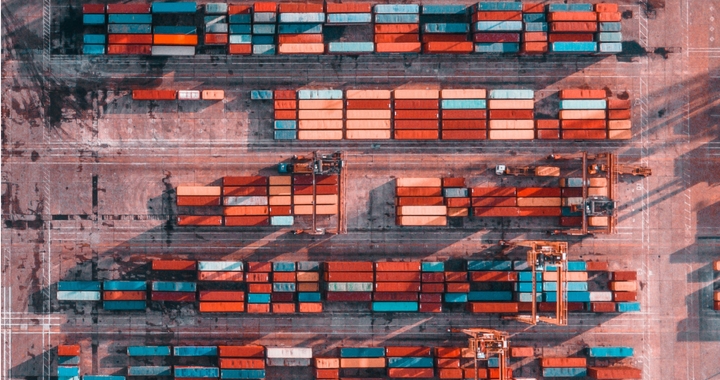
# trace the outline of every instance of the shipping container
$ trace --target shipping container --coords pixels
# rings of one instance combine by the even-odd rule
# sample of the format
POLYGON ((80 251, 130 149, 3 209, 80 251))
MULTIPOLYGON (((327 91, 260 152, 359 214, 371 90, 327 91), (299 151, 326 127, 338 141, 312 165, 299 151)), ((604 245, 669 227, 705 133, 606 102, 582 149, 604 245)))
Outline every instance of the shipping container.
POLYGON ((128 376, 172 376, 171 366, 128 366, 127 373, 128 376))
POLYGON ((220 369, 220 379, 265 379, 265 370, 261 369, 220 369))
POLYGON ((148 24, 152 23, 152 14, 108 14, 108 24, 148 24))
POLYGON ((381 347, 340 347, 340 358, 379 358, 385 356, 385 348, 381 347))
POLYGON ((192 282, 180 282, 158 281, 153 281, 151 289, 154 291, 163 292, 196 292, 196 283, 192 282))
MULTIPOLYGON (((215 367, 201 367, 179 366, 174 366, 174 377, 179 378, 219 378, 219 368, 215 367)), ((154 5, 158 3, 153 3, 154 5)))
POLYGON ((135 310, 140 310, 144 311, 146 307, 146 301, 136 301, 130 300, 132 301, 103 301, 103 309, 108 310, 116 310, 114 311, 122 310, 126 311, 135 310))
POLYGON ((151 7, 152 13, 195 13, 197 9, 196 2, 153 2, 151 7))
POLYGON ((56 297, 58 301, 98 301, 101 299, 101 295, 99 291, 57 291, 56 297))
POLYGON ((79 356, 81 351, 81 349, 79 345, 61 345, 57 346, 57 355, 60 356, 67 356, 72 357, 79 356))
POLYGON ((373 9, 374 13, 379 14, 415 14, 419 13, 420 9, 419 5, 415 4, 375 4, 373 9))
POLYGON ((476 313, 518 313, 518 302, 470 302, 466 305, 469 312, 476 313))
POLYGON ((292 359, 308 359, 312 358, 312 348, 290 348, 270 347, 266 347, 266 358, 292 359))
POLYGON ((151 54, 154 56, 190 56, 195 55, 195 46, 164 46, 154 45, 152 47, 151 54))
POLYGON ((543 368, 542 373, 543 377, 587 377, 587 368, 543 368))
POLYGON ((387 364, 388 368, 433 368, 433 358, 429 357, 387 357, 387 364))
POLYGON ((588 367, 588 377, 595 379, 642 379, 642 374, 641 370, 635 368, 624 366, 615 366, 611 367, 588 367))

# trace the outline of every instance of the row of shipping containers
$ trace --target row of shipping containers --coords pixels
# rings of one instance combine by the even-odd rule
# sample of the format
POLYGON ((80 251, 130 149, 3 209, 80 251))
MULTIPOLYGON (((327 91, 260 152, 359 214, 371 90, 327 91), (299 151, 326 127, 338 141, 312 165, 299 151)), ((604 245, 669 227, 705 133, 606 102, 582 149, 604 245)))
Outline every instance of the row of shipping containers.
MULTIPOLYGON (((203 20, 200 26, 204 32, 203 44, 207 47, 223 47, 228 55, 320 54, 422 53, 429 54, 514 53, 530 54, 559 53, 577 53, 617 54, 622 52, 621 16, 616 3, 549 4, 512 2, 480 2, 473 5, 443 4, 295 3, 257 2, 246 4, 209 3, 204 5, 203 20), (345 29, 368 27, 372 30, 372 37, 358 37, 363 34, 348 32, 338 41, 325 41, 325 29, 334 27, 345 29)), ((198 9, 196 2, 154 3, 146 4, 83 4, 83 23, 86 28, 83 38, 83 54, 194 55, 200 40, 194 17, 198 9), (171 19, 175 25, 161 25, 166 14, 180 16, 171 19)))
MULTIPOLYGON (((445 306, 462 305, 472 313, 519 313, 531 311, 532 275, 526 262, 474 260, 467 261, 464 268, 446 268, 444 262, 363 262, 265 262, 166 260, 154 260, 152 266, 154 270, 176 272, 197 271, 197 282, 177 281, 151 281, 149 288, 151 301, 199 302, 201 312, 297 313, 318 313, 323 311, 323 302, 364 302, 372 312, 443 312, 445 306)), ((607 262, 571 261, 568 266, 568 299, 571 311, 612 312, 641 311, 637 300, 637 273, 632 271, 609 271, 607 262)), ((105 310, 145 310, 148 297, 147 281, 63 281, 58 284, 57 300, 62 301, 102 301, 105 310)), ((557 299, 557 273, 553 267, 536 278, 536 291, 541 312, 553 312, 557 299)))
POLYGON ((524 89, 441 89, 437 85, 389 90, 322 89, 278 90, 256 90, 251 92, 251 100, 273 100, 274 118, 274 139, 279 140, 403 140, 561 140, 625 140, 632 139, 631 104, 629 99, 608 96, 606 90, 578 89, 560 90, 558 119, 535 119, 535 91, 524 89))

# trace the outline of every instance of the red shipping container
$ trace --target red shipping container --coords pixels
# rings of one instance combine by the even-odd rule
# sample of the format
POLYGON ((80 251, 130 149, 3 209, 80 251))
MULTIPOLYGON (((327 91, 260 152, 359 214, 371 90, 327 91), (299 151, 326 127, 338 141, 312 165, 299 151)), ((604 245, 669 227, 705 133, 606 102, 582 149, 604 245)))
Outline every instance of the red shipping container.
POLYGON ((470 198, 446 198, 446 206, 454 208, 467 208, 471 207, 471 205, 470 198))
POLYGON ((220 206, 220 197, 193 196, 177 196, 177 206, 220 206))
POLYGON ((606 131, 602 130, 563 130, 561 133, 562 139, 569 140, 599 140, 606 139, 607 135, 606 131))
POLYGON ((623 109, 621 110, 609 110, 608 113, 608 119, 615 120, 622 120, 631 119, 631 110, 627 109, 623 109))
POLYGON ((255 13, 262 12, 276 12, 277 10, 277 3, 271 2, 257 2, 253 4, 253 10, 255 13))
POLYGON ((435 350, 435 356, 438 358, 460 358, 461 356, 461 348, 453 347, 436 347, 435 350))
POLYGON ((103 300, 146 300, 146 291, 103 291, 103 300))
POLYGON ((517 204, 517 197, 473 197, 472 200, 472 207, 515 207, 517 204))
POLYGON ((594 33, 551 33, 549 36, 549 42, 592 42, 594 39, 594 33))
POLYGON ((447 42, 435 41, 433 42, 428 42, 423 44, 423 51, 426 53, 443 53, 462 54, 469 53, 473 52, 474 48, 473 42, 467 41, 461 42, 453 41, 447 42))
MULTIPOLYGON (((443 197, 400 197, 395 199, 398 206, 423 206, 425 205, 430 206, 439 205, 443 205, 443 197)), ((453 197, 448 199, 454 199, 453 197)))
POLYGON ((248 272, 252 272, 267 273, 272 272, 272 263, 270 262, 247 262, 247 270, 248 272))
POLYGON ((631 104, 630 99, 625 99, 609 98, 608 97, 607 102, 608 109, 629 109, 631 108, 631 104))
POLYGON ((545 4, 539 3, 523 3, 523 10, 522 8, 523 13, 544 13, 545 11, 545 4))
POLYGON ((613 271, 612 274, 612 280, 615 281, 633 281, 637 280, 637 272, 635 271, 613 271))
POLYGON ((228 13, 229 15, 236 14, 250 14, 252 11, 252 5, 243 5, 231 4, 229 5, 228 6, 228 13))
POLYGON ((397 130, 436 130, 439 128, 439 124, 438 120, 394 120, 393 127, 397 130))
POLYGON ((388 376, 391 378, 434 378, 434 370, 431 368, 388 368, 388 376))
POLYGON ((321 13, 325 12, 323 3, 279 3, 279 13, 321 13))
POLYGON ((427 357, 432 356, 430 347, 414 346, 389 346, 385 348, 386 350, 385 357, 427 357))
POLYGON ((524 217, 542 217, 557 216, 561 216, 561 207, 519 207, 519 216, 524 217))
POLYGON ((503 43, 520 42, 520 33, 474 33, 473 36, 473 42, 484 43, 503 43))
POLYGON ((108 44, 125 44, 148 45, 152 44, 152 34, 108 34, 108 44))
POLYGON ((316 369, 315 376, 316 379, 339 379, 340 377, 339 373, 339 369, 316 369))
POLYGON ((319 302, 315 303, 302 302, 298 304, 298 311, 302 313, 321 313, 323 310, 323 304, 319 302))
MULTIPOLYGON (((500 375, 500 373, 499 368, 488 368, 486 378, 493 379, 499 379, 500 375)), ((512 377, 512 369, 507 369, 506 376, 506 378, 511 379, 512 377)), ((477 370, 480 371, 480 369, 477 370)))
POLYGON ((270 206, 269 209, 269 215, 271 216, 275 216, 292 215, 292 206, 270 206))
POLYGON ((630 367, 622 366, 616 366, 612 367, 588 367, 588 375, 590 378, 597 379, 642 379, 642 374, 640 369, 630 367))
MULTIPOLYGON (((463 377, 463 370, 461 369, 443 368, 445 369, 439 369, 438 374, 439 372, 439 378, 442 379, 462 379, 463 377)), ((472 379, 476 378, 473 375, 472 379)))
POLYGON ((560 121, 555 119, 537 119, 539 120, 535 120, 535 125, 537 129, 559 129, 560 123, 560 121))
MULTIPOLYGON (((245 297, 245 293, 242 291, 232 291, 210 290, 204 290, 199 292, 199 301, 234 301, 239 302, 244 301, 245 297)), ((228 355, 219 355, 222 356, 230 356, 228 355)))
POLYGON ((442 178, 442 186, 448 188, 461 188, 466 187, 466 185, 465 178, 452 178, 444 177, 446 178, 442 178))
POLYGON ((430 283, 444 282, 444 273, 440 272, 424 272, 426 273, 422 273, 421 278, 422 282, 432 282, 430 283))
POLYGON ((467 42, 468 40, 467 34, 447 34, 444 33, 440 34, 422 34, 422 43, 435 42, 467 42))
POLYGON ((246 273, 245 276, 247 282, 260 283, 265 282, 269 282, 269 274, 267 273, 246 273))
POLYGON ((176 100, 176 90, 133 90, 132 95, 132 100, 176 100))
POLYGON ((338 261, 334 262, 325 262, 325 271, 337 271, 360 272, 371 272, 374 270, 374 266, 372 262, 345 262, 338 261))
POLYGON ((398 140, 437 140, 439 137, 439 131, 435 130, 395 130, 394 133, 394 138, 398 140))
POLYGON ((602 130, 606 129, 607 125, 605 120, 599 120, 577 119, 568 119, 564 120, 561 120, 561 125, 563 130, 579 129, 580 130, 602 130))
POLYGON ((439 108, 439 101, 435 99, 425 99, 413 100, 397 99, 393 101, 395 110, 403 109, 418 110, 430 110, 439 108))
POLYGON ((421 43, 411 43, 376 43, 376 53, 421 53, 421 43))
POLYGON ((482 130, 486 129, 486 120, 442 120, 442 126, 443 130, 482 130))
POLYGON ((517 196, 515 187, 471 187, 471 193, 472 197, 513 197, 517 196))
POLYGON ((376 34, 400 34, 419 33, 419 24, 375 24, 374 28, 376 34))
POLYGON ((277 100, 295 100, 297 95, 295 90, 275 90, 274 93, 274 99, 277 100))
POLYGON ((441 303, 442 301, 442 295, 440 294, 435 294, 421 293, 420 296, 420 302, 427 303, 441 303))
POLYGON ((373 294, 373 301, 383 301, 406 302, 418 302, 418 293, 412 292, 378 292, 373 294))
POLYGON ((250 313, 269 313, 270 311, 270 305, 268 304, 249 304, 251 303, 247 304, 247 312, 250 313))
POLYGON ((256 186, 254 187, 267 186, 268 184, 268 178, 263 176, 224 176, 223 179, 223 186, 256 186))
MULTIPOLYGON (((556 309, 556 302, 540 302, 536 305, 538 305, 538 310, 542 312, 554 312, 556 309)), ((568 302, 568 311, 583 311, 586 305, 582 302, 568 302)))
POLYGON ((385 34, 374 34, 374 41, 376 44, 391 43, 416 43, 420 41, 420 37, 417 33, 411 34, 407 34, 399 33, 401 34, 393 33, 389 33, 385 34))
POLYGON ((228 43, 228 35, 226 34, 212 33, 206 33, 205 36, 205 44, 208 45, 224 45, 228 43))
POLYGON ((561 197, 561 188, 549 187, 517 187, 517 197, 561 197))
POLYGON ((252 283, 248 284, 248 292, 251 293, 271 293, 272 291, 272 284, 264 283, 252 283))
POLYGON ((373 272, 339 272, 333 271, 331 272, 325 272, 324 277, 325 281, 332 282, 374 282, 374 276, 373 272))
POLYGON ((567 197, 565 198, 572 197, 582 197, 582 187, 572 188, 564 187, 566 188, 561 188, 561 197, 567 197))
POLYGON ((59 345, 57 351, 57 355, 60 356, 79 356, 81 351, 81 349, 79 345, 59 345))
MULTIPOLYGON (((338 194, 338 185, 315 185, 315 195, 333 195, 338 194)), ((293 188, 293 195, 313 195, 313 189, 312 185, 294 185, 293 188)))
POLYGON ((278 36, 278 44, 293 43, 322 43, 324 42, 322 34, 282 34, 278 36))
POLYGON ((83 4, 82 7, 82 13, 85 14, 104 14, 105 12, 105 5, 103 4, 83 4))
POLYGON ((442 110, 442 114, 443 124, 450 119, 459 119, 463 120, 474 119, 486 119, 486 110, 475 110, 442 110))
POLYGON ((548 50, 548 42, 524 42, 521 47, 523 53, 529 54, 533 54, 546 53, 548 50))
POLYGON ((444 284, 440 283, 423 283, 421 286, 421 292, 424 293, 444 293, 444 284))
POLYGON ((199 272, 197 277, 199 281, 226 281, 243 282, 243 272, 199 272))
POLYGON ((439 368, 460 368, 460 360, 458 359, 446 358, 440 358, 436 359, 436 366, 439 368))
POLYGON ((510 350, 510 357, 514 358, 527 357, 533 357, 534 355, 534 348, 530 347, 511 347, 510 350))
POLYGON ((293 120, 297 119, 297 113, 298 112, 294 111, 282 110, 284 111, 275 111, 274 115, 274 119, 279 120, 293 120))
POLYGON ((554 22, 550 24, 550 32, 593 32, 597 31, 597 22, 554 22))
POLYGON ((478 217, 516 217, 520 215, 519 208, 515 207, 473 207, 473 216, 478 217))
POLYGON ((370 100, 356 99, 348 99, 346 102, 346 109, 350 110, 361 109, 390 109, 391 103, 390 99, 374 99, 370 100))
POLYGON ((196 265, 196 261, 190 260, 152 260, 152 270, 166 270, 193 271, 197 269, 196 265))
POLYGON ((370 13, 372 10, 372 3, 326 3, 326 13, 370 13))
POLYGON ((395 110, 394 115, 395 119, 418 120, 423 119, 434 120, 438 119, 438 110, 420 110, 414 109, 412 110, 395 110))
POLYGON ((419 282, 421 279, 420 272, 376 272, 375 277, 377 282, 391 282, 395 281, 412 282, 419 282))
POLYGON ((445 281, 450 282, 463 282, 467 281, 468 276, 467 272, 463 271, 459 272, 455 271, 447 271, 445 272, 444 273, 445 281))
POLYGON ((598 313, 601 312, 616 312, 616 306, 614 302, 591 302, 590 307, 590 311, 598 313))
POLYGON ((446 283, 446 292, 451 293, 466 293, 470 291, 470 284, 468 283, 446 283))
POLYGON ((549 130, 537 130, 537 137, 538 139, 547 140, 556 140, 560 139, 560 131, 558 130, 551 130, 547 129, 549 130))
POLYGON ((597 14, 594 12, 577 12, 569 11, 567 12, 549 12, 547 15, 548 22, 569 21, 597 21, 597 14))
POLYGON ((268 191, 267 186, 245 186, 241 187, 223 187, 223 196, 260 196, 267 195, 268 191))
MULTIPOLYGON (((315 175, 315 183, 319 185, 338 185, 338 175, 315 175)), ((294 184, 312 184, 313 176, 311 175, 293 175, 292 179, 294 184)))
POLYGON ((376 292, 419 292, 421 289, 420 282, 381 282, 373 284, 376 292))
POLYGON ((376 262, 375 265, 375 270, 383 272, 413 272, 421 270, 421 262, 376 262))
POLYGON ((559 92, 560 99, 604 99, 608 96, 606 90, 599 89, 595 90, 591 89, 564 89, 559 92))
POLYGON ((218 357, 230 357, 253 358, 264 358, 265 354, 265 350, 263 346, 218 346, 218 357))
MULTIPOLYGON (((109 55, 151 55, 151 45, 108 45, 107 50, 109 55)), ((151 36, 149 35, 135 35, 138 36, 151 36)), ((114 35, 108 35, 111 37, 114 35)))
POLYGON ((472 13, 472 22, 487 21, 522 21, 522 12, 514 11, 481 11, 472 13))
POLYGON ((442 312, 442 303, 420 303, 419 306, 419 312, 440 313, 442 312))
POLYGON ((576 217, 562 217, 561 215, 560 220, 560 226, 563 227, 577 227, 582 225, 582 217, 578 216, 576 217))
MULTIPOLYGON (((475 379, 475 372, 476 372, 474 368, 465 368, 461 370, 463 370, 465 380, 466 379, 475 379)), ((477 371, 477 378, 480 379, 487 379, 488 377, 488 370, 484 368, 478 368, 477 371)))
POLYGON ((486 139, 486 130, 445 130, 441 131, 443 140, 482 140, 486 139))
POLYGON ((526 42, 544 42, 548 40, 548 34, 545 32, 527 32, 523 33, 523 41, 526 42))
POLYGON ((295 272, 275 272, 272 274, 273 278, 273 282, 295 282, 296 280, 296 276, 295 272))
POLYGON ((245 359, 225 358, 221 358, 218 360, 220 369, 221 368, 250 369, 261 369, 265 368, 264 360, 260 359, 245 359))
POLYGON ((372 299, 372 293, 368 292, 337 292, 327 291, 326 294, 326 300, 329 301, 354 302, 370 302, 372 299))
POLYGON ((586 358, 571 357, 553 358, 544 357, 540 359, 540 366, 544 368, 556 367, 557 368, 587 367, 587 362, 586 358))
POLYGON ((115 4, 107 4, 107 13, 111 13, 126 14, 131 13, 142 14, 151 12, 151 4, 137 4, 139 3, 131 4, 127 4, 117 3, 115 4))
POLYGON ((613 301, 618 302, 632 302, 637 301, 637 292, 613 292, 613 301))
POLYGON ((610 268, 608 262, 604 261, 589 261, 587 262, 586 263, 586 270, 589 271, 606 271, 610 268))
POLYGON ((296 294, 292 292, 284 292, 282 293, 272 293, 271 296, 271 302, 275 303, 276 302, 283 302, 287 303, 296 301, 294 295, 296 294))
POLYGON ((470 271, 470 281, 479 282, 513 282, 518 281, 518 276, 517 272, 495 271, 470 271))
POLYGON ((489 117, 491 119, 534 119, 534 110, 490 110, 489 117))
POLYGON ((601 12, 603 13, 598 13, 598 22, 619 22, 623 19, 620 12, 601 12))
POLYGON ((272 312, 275 313, 295 313, 296 311, 296 307, 294 303, 274 303, 270 306, 272 307, 272 312))
POLYGON ((159 301, 182 302, 194 302, 196 299, 196 294, 193 292, 151 292, 151 301, 159 301))
POLYGON ((518 313, 518 302, 471 302, 466 305, 469 312, 476 313, 518 313))
POLYGON ((226 216, 224 219, 224 226, 269 226, 269 217, 265 216, 226 216))
POLYGON ((247 55, 252 54, 252 45, 250 44, 229 44, 228 53, 232 55, 247 55))
POLYGON ((442 196, 442 188, 438 187, 396 187, 396 196, 401 197, 437 197, 442 196))

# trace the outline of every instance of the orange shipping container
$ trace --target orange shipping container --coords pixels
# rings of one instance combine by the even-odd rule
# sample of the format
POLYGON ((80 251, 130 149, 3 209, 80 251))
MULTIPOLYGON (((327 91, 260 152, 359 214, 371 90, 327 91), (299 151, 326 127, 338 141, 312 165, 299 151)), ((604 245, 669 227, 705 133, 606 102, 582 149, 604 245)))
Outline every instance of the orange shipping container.
POLYGON ((324 3, 279 3, 279 13, 320 13, 324 12, 324 3))
POLYGON ((294 100, 275 100, 274 103, 274 109, 277 110, 285 109, 294 110, 297 108, 297 102, 294 100))
POLYGON ((108 45, 108 55, 151 55, 151 45, 108 45))
POLYGON ((626 99, 608 98, 607 101, 608 109, 630 109, 631 107, 631 103, 630 99, 626 99))
POLYGON ((420 41, 419 34, 403 34, 390 33, 386 34, 374 34, 374 41, 376 44, 381 43, 416 43, 420 41))
POLYGON ((339 369, 316 369, 315 374, 315 378, 318 379, 339 379, 340 377, 339 369))
POLYGON ((148 45, 152 44, 152 34, 108 34, 108 44, 127 44, 148 45))
POLYGON ((517 272, 495 271, 469 271, 470 281, 477 282, 514 282, 518 280, 518 276, 517 272))
POLYGON ((247 304, 247 312, 250 313, 269 313, 270 311, 270 305, 268 304, 249 304, 251 303, 247 304))
POLYGON ((272 312, 275 313, 294 313, 296 312, 296 308, 294 303, 272 303, 272 312))
POLYGON ((598 12, 617 12, 618 10, 618 4, 614 3, 597 3, 599 4, 595 4, 595 11, 598 12))
POLYGON ((556 367, 559 368, 582 367, 587 367, 587 362, 586 358, 574 358, 564 357, 562 358, 540 358, 540 366, 544 368, 556 367))
MULTIPOLYGON (((444 197, 397 197, 396 200, 396 206, 434 206, 443 205, 444 197)), ((448 200, 459 199, 464 199, 462 198, 448 198, 448 200)), ((452 206, 455 207, 463 207, 461 206, 452 206)))
MULTIPOLYGON (((173 100, 177 98, 177 91, 173 90, 132 90, 132 100, 173 100)), ((182 195, 217 195, 215 194, 179 194, 182 195)))
POLYGON ((223 45, 228 43, 228 36, 229 35, 225 34, 207 33, 209 34, 205 34, 205 44, 208 45, 223 45))
POLYGON ((545 11, 545 4, 539 3, 523 3, 522 7, 523 11, 523 13, 544 13, 545 11))
POLYGON ((239 282, 243 281, 243 272, 198 272, 198 281, 230 281, 239 282))
POLYGON ((57 355, 60 356, 79 356, 81 351, 80 346, 78 345, 59 345, 57 349, 57 355))
POLYGON ((301 44, 323 43, 323 34, 282 34, 278 36, 278 44, 301 44))
MULTIPOLYGON (((376 262, 375 265, 375 270, 381 272, 418 272, 421 270, 421 266, 420 262, 376 262)), ((419 276, 417 280, 419 282, 419 276)))
POLYGON ((230 357, 253 358, 264 358, 265 350, 263 346, 218 346, 218 356, 222 358, 223 357, 230 357))
POLYGON ((197 35, 186 35, 164 34, 153 34, 153 45, 197 45, 198 41, 197 39, 197 35))
POLYGON ((539 119, 534 121, 537 129, 559 129, 560 123, 560 121, 555 119, 539 119))
POLYGON ((248 292, 251 293, 271 293, 272 291, 272 284, 264 283, 253 283, 248 285, 248 292))
MULTIPOLYGON (((408 42, 406 43, 376 43, 376 53, 420 53, 422 47, 421 43, 408 42)), ((391 24, 386 24, 382 26, 389 25, 393 25, 391 24)))
POLYGON ((605 90, 575 89, 564 89, 559 92, 560 99, 604 99, 608 96, 605 90))
POLYGON ((544 53, 548 51, 548 43, 546 42, 524 42, 522 45, 522 52, 530 54, 540 53, 544 53))
POLYGON ((395 120, 400 119, 414 120, 425 119, 434 120, 438 119, 438 115, 439 115, 437 110, 395 110, 394 113, 395 120))
POLYGON ((257 2, 253 4, 253 11, 257 13, 258 12, 276 12, 277 10, 277 3, 271 2, 257 2))
POLYGON ((550 24, 550 32, 593 32, 597 31, 597 22, 554 22, 550 24))
POLYGON ((294 282, 297 280, 295 272, 275 272, 272 274, 272 278, 274 282, 294 282))
MULTIPOLYGON (((245 297, 243 296, 245 295, 243 291, 231 291, 209 290, 204 290, 199 292, 199 301, 244 301, 245 297)), ((230 355, 219 355, 222 356, 232 356, 230 355)), ((243 356, 242 354, 237 356, 243 356)))
POLYGON ((370 13, 372 10, 372 3, 326 3, 326 13, 370 13))
POLYGON ((445 204, 449 207, 456 208, 471 207, 471 202, 470 198, 446 198, 445 200, 445 204))
POLYGON ((183 270, 192 271, 196 270, 196 261, 190 260, 152 260, 152 270, 183 270))
MULTIPOLYGON (((446 368, 442 368, 438 370, 438 375, 440 379, 463 379, 463 370, 461 369, 446 368)), ((475 379, 475 378, 474 374, 472 377, 467 377, 465 378, 471 379, 475 379)), ((478 378, 482 379, 485 377, 480 377, 478 378)))
POLYGON ((234 5, 230 4, 232 5, 228 5, 228 14, 232 15, 233 14, 247 14, 251 13, 252 9, 252 5, 234 5))
POLYGON ((569 130, 573 129, 584 130, 602 130, 606 129, 607 125, 604 119, 600 120, 584 119, 567 119, 565 120, 561 120, 561 123, 563 130, 569 130))
MULTIPOLYGON (((232 312, 244 312, 245 308, 243 302, 199 302, 199 312, 223 312, 227 313, 232 312)), ((228 368, 237 368, 235 367, 225 367, 228 368)), ((219 360, 225 360, 224 358, 219 360)))
POLYGON ((282 111, 275 111, 274 116, 275 120, 293 120, 297 119, 297 112, 293 110, 293 111, 284 110, 282 111))
POLYGON ((442 189, 439 187, 396 187, 396 195, 399 197, 438 197, 442 196, 442 189))
MULTIPOLYGON (((524 217, 540 217, 561 216, 561 207, 519 207, 519 216, 524 217)), ((552 199, 550 198, 544 198, 547 199, 552 199)))
POLYGON ((340 367, 340 362, 339 358, 320 358, 316 357, 314 360, 315 364, 315 368, 322 369, 335 369, 340 367))
POLYGON ((299 312, 304 313, 320 313, 324 310, 323 309, 322 303, 308 303, 302 302, 298 304, 298 306, 299 312))
POLYGON ((621 109, 617 110, 609 110, 608 113, 608 119, 620 120, 623 119, 630 119, 631 117, 631 110, 629 109, 621 109))
POLYGON ((476 313, 518 313, 518 302, 471 302, 466 305, 469 312, 476 313))
POLYGON ((460 348, 452 347, 436 347, 435 350, 435 356, 438 358, 460 358, 461 356, 461 350, 460 348))
POLYGON ((598 13, 598 22, 619 22, 623 19, 620 12, 601 12, 603 13, 598 13))
POLYGON ((400 34, 419 33, 419 24, 375 24, 375 34, 400 34))
POLYGON ((547 41, 548 37, 548 36, 546 32, 525 32, 523 35, 523 41, 528 42, 540 42, 547 41))
POLYGON ((178 215, 178 226, 222 226, 222 216, 205 216, 183 215, 178 215))
POLYGON ((439 137, 439 131, 435 130, 395 130, 394 133, 394 138, 398 140, 437 140, 439 137))
POLYGON ((103 291, 103 300, 145 300, 147 295, 145 291, 103 291))
POLYGON ((325 262, 325 271, 335 271, 358 272, 372 272, 374 269, 374 264, 371 262, 346 262, 339 261, 335 262, 325 262))
POLYGON ((230 44, 229 47, 229 54, 246 55, 248 55, 252 53, 252 45, 250 44, 230 44))
POLYGON ((511 347, 510 350, 510 357, 514 358, 527 357, 533 357, 534 355, 534 348, 530 347, 511 347))
POLYGON ((548 12, 547 17, 549 22, 566 21, 597 21, 597 14, 594 12, 548 12))
POLYGON ((436 362, 436 366, 439 368, 459 368, 460 366, 460 359, 448 358, 438 358, 436 362))
POLYGON ((442 120, 442 126, 443 130, 486 130, 486 120, 442 120))
POLYGON ((395 120, 393 125, 396 130, 437 130, 439 127, 439 122, 436 120, 395 120))
POLYGON ((324 277, 325 281, 332 282, 374 282, 374 276, 373 272, 352 272, 332 271, 330 272, 325 272, 324 277))
POLYGON ((442 53, 446 54, 449 53, 462 54, 469 53, 473 52, 474 48, 473 42, 469 41, 465 41, 461 42, 457 41, 450 42, 440 41, 435 41, 433 42, 428 42, 423 44, 423 51, 427 53, 442 53))
POLYGON ((446 292, 451 293, 466 293, 470 291, 470 284, 468 283, 447 283, 446 286, 446 292))

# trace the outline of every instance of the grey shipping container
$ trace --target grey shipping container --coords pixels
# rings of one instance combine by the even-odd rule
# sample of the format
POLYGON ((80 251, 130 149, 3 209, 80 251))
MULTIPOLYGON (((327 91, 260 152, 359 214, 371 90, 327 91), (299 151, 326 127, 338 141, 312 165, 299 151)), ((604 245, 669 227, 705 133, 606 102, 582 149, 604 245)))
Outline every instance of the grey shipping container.
POLYGON ((195 55, 195 46, 167 46, 154 45, 152 48, 152 56, 191 56, 195 55))

